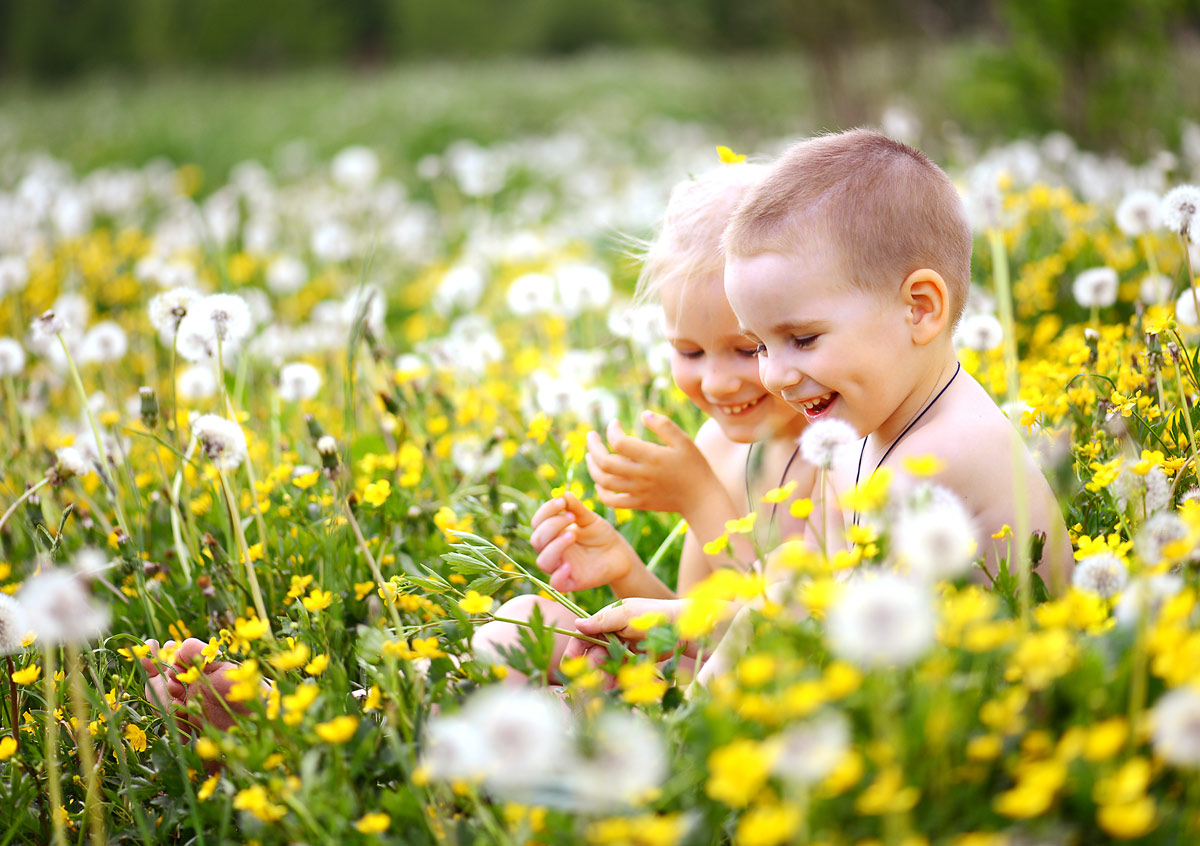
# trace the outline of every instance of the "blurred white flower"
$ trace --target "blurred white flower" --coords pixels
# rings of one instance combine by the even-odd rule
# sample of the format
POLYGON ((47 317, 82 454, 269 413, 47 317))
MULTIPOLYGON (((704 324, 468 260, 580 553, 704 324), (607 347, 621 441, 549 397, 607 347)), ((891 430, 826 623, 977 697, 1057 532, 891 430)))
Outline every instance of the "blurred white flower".
POLYGON ((167 344, 171 343, 190 307, 202 299, 201 295, 192 288, 176 287, 158 294, 151 299, 148 306, 148 314, 151 324, 167 344))
POLYGON ((243 340, 253 327, 251 312, 244 298, 235 294, 212 294, 203 298, 189 309, 188 317, 194 314, 199 320, 204 320, 211 324, 210 333, 223 344, 235 346, 243 340))
POLYGON ((6 593, 0 592, 0 656, 9 655, 21 651, 23 639, 31 630, 23 607, 16 599, 6 593))
POLYGON ((1189 287, 1179 296, 1175 304, 1175 317, 1178 322, 1186 326, 1197 327, 1200 323, 1197 313, 1196 304, 1200 292, 1195 292, 1189 287))
POLYGON ((558 290, 558 297, 564 314, 570 317, 576 316, 587 310, 604 308, 610 303, 612 292, 612 284, 609 275, 598 267, 580 264, 570 264, 559 268, 554 275, 558 290))
POLYGON ((443 276, 433 297, 433 308, 439 315, 448 316, 457 310, 468 311, 475 307, 483 293, 485 284, 484 276, 474 266, 459 264, 449 269, 443 276))
POLYGON ((822 781, 843 759, 850 746, 851 736, 848 721, 841 713, 829 712, 810 722, 790 728, 778 737, 779 753, 773 766, 773 772, 786 781, 803 785, 811 785, 822 781))
POLYGON ((1128 570, 1120 559, 1110 553, 1099 553, 1080 560, 1075 567, 1072 577, 1072 584, 1077 589, 1096 594, 1103 598, 1111 598, 1123 590, 1128 581, 1128 570))
POLYGON ((60 447, 55 452, 55 465, 53 469, 58 478, 65 481, 73 476, 86 476, 93 472, 93 468, 82 453, 74 447, 60 447))
POLYGON ((38 341, 51 341, 68 328, 67 320, 51 309, 44 312, 32 321, 31 330, 33 338, 38 341))
POLYGON ((641 713, 621 710, 605 710, 595 721, 590 754, 574 762, 565 772, 567 787, 581 806, 593 809, 610 808, 635 804, 659 787, 668 774, 668 758, 661 731, 641 713))
POLYGON ((68 570, 43 566, 40 573, 25 582, 17 598, 25 610, 30 628, 37 636, 39 644, 46 647, 68 644, 83 644, 101 635, 109 625, 109 613, 107 608, 93 600, 82 579, 68 570))
POLYGON ((837 655, 862 667, 905 666, 915 661, 933 645, 935 638, 935 610, 927 588, 893 573, 880 573, 857 578, 847 583, 842 594, 828 613, 826 633, 830 649, 837 655))
POLYGON ((955 497, 942 497, 917 510, 906 510, 896 521, 893 538, 894 550, 897 562, 919 578, 932 582, 956 578, 969 570, 976 553, 977 543, 975 539, 974 522, 965 507, 955 497))
POLYGON ((479 729, 466 713, 453 716, 433 715, 427 723, 420 761, 422 769, 431 779, 445 781, 462 781, 473 782, 482 778, 489 764, 488 751, 484 744, 484 739, 479 729))
POLYGON ((847 447, 857 442, 859 437, 855 429, 845 421, 835 418, 827 418, 810 423, 799 437, 799 446, 801 457, 807 462, 817 467, 828 470, 833 468, 847 447))
POLYGON ((535 393, 535 404, 538 410, 552 417, 558 417, 566 414, 579 404, 581 396, 584 390, 577 381, 571 378, 562 378, 554 377, 542 371, 537 371, 532 376, 535 393))
POLYGON ((570 409, 582 420, 592 422, 598 426, 603 425, 608 421, 616 418, 620 410, 620 404, 617 397, 613 392, 601 387, 592 387, 573 396, 574 403, 570 409))
POLYGON ((1153 621, 1166 601, 1180 592, 1184 586, 1182 577, 1173 573, 1166 573, 1132 580, 1123 592, 1114 610, 1114 615, 1119 625, 1126 627, 1136 625, 1145 609, 1148 620, 1153 621))
POLYGON ((1190 536, 1188 526, 1172 511, 1158 511, 1145 520, 1136 532, 1134 539, 1134 551, 1141 563, 1149 567, 1157 566, 1164 558, 1164 549, 1168 546, 1184 540, 1190 536))
POLYGON ((80 359, 84 362, 104 363, 118 361, 124 357, 128 348, 126 333, 118 324, 110 320, 104 320, 91 327, 84 336, 80 350, 80 359))
POLYGON ((1072 289, 1073 295, 1078 304, 1086 308, 1103 308, 1115 303, 1118 291, 1118 277, 1116 271, 1108 267, 1096 267, 1082 271, 1073 282, 1072 289))
POLYGON ((960 345, 966 348, 980 352, 990 351, 1000 346, 1003 340, 1003 328, 1001 323, 994 315, 985 313, 978 313, 965 317, 960 323, 955 335, 960 345))
POLYGON ((1125 196, 1116 209, 1115 218, 1118 227, 1128 236, 1136 237, 1159 228, 1161 224, 1160 207, 1162 198, 1155 192, 1141 188, 1125 196))
POLYGON ((193 435, 200 444, 208 458, 223 469, 232 469, 238 467, 247 456, 247 447, 244 433, 238 423, 214 414, 205 414, 193 421, 191 426, 193 435))
POLYGON ((266 270, 266 282, 271 291, 278 295, 284 295, 292 293, 302 288, 308 280, 308 270, 305 264, 299 259, 292 256, 283 255, 273 260, 266 270))
POLYGON ((386 308, 387 310, 386 298, 382 290, 375 284, 363 284, 354 289, 341 304, 341 319, 347 328, 353 327, 356 320, 364 320, 376 337, 382 335, 385 330, 386 308))
POLYGON ((345 148, 336 154, 331 163, 331 175, 334 182, 341 187, 353 191, 360 191, 370 188, 376 181, 380 172, 380 162, 374 151, 364 146, 351 146, 345 148))
POLYGON ((1147 273, 1139 284, 1139 297, 1143 303, 1148 305, 1165 303, 1171 294, 1173 287, 1172 280, 1161 274, 1147 273))
POLYGON ((212 396, 216 393, 218 386, 214 368, 210 363, 190 365, 178 371, 176 381, 176 386, 179 397, 186 401, 192 401, 206 399, 212 396))
POLYGON ((106 553, 102 550, 94 547, 84 547, 77 551, 72 558, 71 567, 75 574, 82 578, 89 580, 93 579, 112 567, 116 562, 106 553))
POLYGON ((492 474, 499 469, 503 461, 503 451, 499 444, 495 443, 485 450, 483 441, 476 437, 467 436, 456 440, 451 449, 451 459, 462 475, 469 479, 492 474))
POLYGON ((1192 185, 1182 185, 1174 188, 1163 197, 1160 213, 1163 224, 1167 229, 1195 241, 1191 238, 1193 224, 1200 208, 1200 186, 1192 185))
POLYGON ((1188 685, 1174 689, 1159 698, 1151 712, 1153 746, 1156 755, 1167 763, 1184 767, 1194 767, 1200 764, 1200 691, 1188 685))
POLYGON ((354 255, 354 240, 352 231, 343 223, 339 221, 326 221, 315 228, 312 233, 310 241, 310 246, 313 253, 319 260, 331 263, 337 263, 348 260, 354 255))
POLYGON ((567 710, 559 699, 546 690, 499 685, 484 689, 474 695, 463 709, 463 716, 478 728, 487 757, 484 785, 500 797, 520 794, 558 778, 560 764, 569 758, 567 710))
POLYGON ((17 340, 6 337, 0 337, 0 377, 19 375, 25 367, 26 359, 24 348, 17 340))
POLYGON ((506 301, 510 311, 516 316, 523 316, 551 311, 554 307, 556 290, 554 279, 543 273, 527 273, 516 278, 510 285, 506 294, 506 301))
POLYGON ((279 379, 279 395, 285 402, 295 402, 315 397, 319 390, 322 382, 321 373, 312 365, 302 362, 295 362, 284 365, 280 370, 279 379))
POLYGON ((5 255, 0 257, 0 298, 12 293, 18 292, 24 289, 27 283, 29 275, 28 267, 25 259, 17 255, 5 255))

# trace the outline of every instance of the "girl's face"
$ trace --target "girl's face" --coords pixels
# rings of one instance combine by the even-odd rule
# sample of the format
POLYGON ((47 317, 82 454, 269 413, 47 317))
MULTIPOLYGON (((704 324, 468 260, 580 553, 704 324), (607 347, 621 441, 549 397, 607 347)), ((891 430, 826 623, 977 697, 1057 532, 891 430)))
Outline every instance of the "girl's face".
POLYGON ((749 443, 774 437, 798 435, 805 425, 803 416, 765 389, 760 379, 755 343, 751 343, 739 332, 739 324, 725 296, 722 279, 719 275, 713 278, 687 281, 667 280, 661 290, 667 337, 673 348, 672 373, 675 383, 695 405, 715 420, 730 441, 749 443))

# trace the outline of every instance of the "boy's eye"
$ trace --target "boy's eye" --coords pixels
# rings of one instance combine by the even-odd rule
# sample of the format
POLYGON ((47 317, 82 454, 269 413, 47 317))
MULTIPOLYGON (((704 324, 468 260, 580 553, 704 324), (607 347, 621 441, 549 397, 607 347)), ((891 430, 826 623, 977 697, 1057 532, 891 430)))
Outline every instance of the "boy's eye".
POLYGON ((765 357, 767 354, 767 349, 765 344, 759 343, 756 347, 754 351, 754 355, 761 357, 765 357))
POLYGON ((793 339, 793 345, 797 348, 803 350, 810 349, 817 339, 816 334, 811 336, 799 337, 793 339))

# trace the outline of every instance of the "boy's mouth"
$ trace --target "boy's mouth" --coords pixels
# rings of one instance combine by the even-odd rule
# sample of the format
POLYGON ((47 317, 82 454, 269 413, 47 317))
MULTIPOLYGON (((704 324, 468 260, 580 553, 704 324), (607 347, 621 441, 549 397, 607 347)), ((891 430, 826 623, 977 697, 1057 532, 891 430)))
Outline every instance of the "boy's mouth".
POLYGON ((799 403, 804 414, 809 420, 815 420, 827 411, 834 401, 839 395, 835 392, 831 392, 811 400, 799 403))
POLYGON ((721 411, 724 416, 735 416, 740 415, 752 410, 761 404, 767 395, 765 394, 749 402, 736 405, 717 405, 716 407, 721 411))

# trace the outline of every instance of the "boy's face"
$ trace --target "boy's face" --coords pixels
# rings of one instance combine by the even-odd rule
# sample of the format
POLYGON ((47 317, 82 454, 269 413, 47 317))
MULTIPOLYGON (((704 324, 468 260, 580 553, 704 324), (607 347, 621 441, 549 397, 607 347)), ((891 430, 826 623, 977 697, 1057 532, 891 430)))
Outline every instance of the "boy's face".
POLYGON ((718 423, 726 437, 735 442, 748 443, 782 434, 798 433, 804 418, 785 403, 765 390, 760 380, 755 344, 747 341, 740 331, 738 322, 726 299, 721 278, 683 281, 668 281, 661 290, 667 337, 673 348, 671 361, 673 380, 689 399, 718 423))
POLYGON ((913 347, 899 290, 902 280, 897 278, 894 295, 875 295, 854 289, 846 279, 835 256, 819 251, 785 254, 771 252, 727 261, 725 275, 726 294, 747 338, 758 344, 760 382, 811 421, 832 417, 844 419, 863 436, 883 428, 912 391, 908 353, 913 347))

